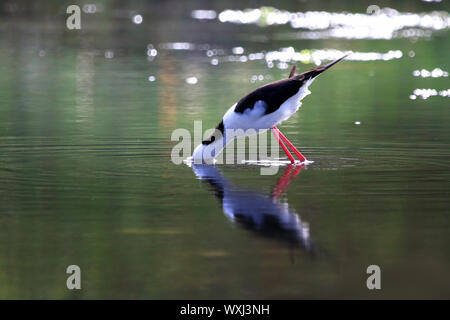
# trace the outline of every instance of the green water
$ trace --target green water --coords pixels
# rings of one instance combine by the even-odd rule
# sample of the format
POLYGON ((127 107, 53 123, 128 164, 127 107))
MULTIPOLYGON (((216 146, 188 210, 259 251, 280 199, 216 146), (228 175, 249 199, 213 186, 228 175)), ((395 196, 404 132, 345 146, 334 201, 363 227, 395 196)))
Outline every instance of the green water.
MULTIPOLYGON (((82 31, 68 31, 65 26, 65 7, 48 2, 32 8, 19 1, 15 12, 0 11, 0 265, 0 299, 91 299, 95 298, 182 299, 231 298, 235 299, 280 298, 450 298, 450 216, 449 207, 450 173, 450 113, 448 97, 410 98, 416 88, 448 89, 448 77, 413 77, 413 70, 449 70, 448 53, 450 49, 448 29, 437 31, 427 38, 359 39, 288 39, 294 30, 289 25, 262 27, 191 19, 193 9, 244 9, 239 2, 166 3, 155 6, 138 1, 119 5, 101 1, 104 10, 93 15, 82 14, 82 31), (285 166, 274 176, 260 176, 260 167, 247 165, 217 165, 213 177, 200 179, 191 166, 172 164, 170 154, 176 142, 169 140, 175 128, 193 130, 194 120, 203 120, 203 129, 214 127, 231 104, 259 85, 287 76, 288 70, 268 67, 264 60, 237 62, 219 60, 216 66, 198 45, 225 50, 220 60, 232 55, 232 47, 244 47, 245 54, 276 50, 292 46, 296 51, 326 49, 346 51, 385 53, 392 49, 402 51, 402 57, 390 60, 344 61, 315 81, 300 111, 278 128, 314 163, 301 170, 274 198, 272 191, 293 169, 285 166), (293 224, 280 224, 276 215, 267 220, 267 228, 259 228, 247 218, 264 214, 266 199, 289 210, 291 220, 297 218, 307 230, 302 242, 292 235, 293 224), (66 267, 75 263, 82 269, 82 290, 69 291, 66 287, 66 267), (382 290, 368 290, 366 268, 373 263, 381 267, 382 290), (226 209, 239 201, 259 203, 251 213, 244 205, 235 220, 230 219, 226 209), (169 42, 188 42, 195 45, 195 50, 167 50, 160 45, 169 42), (144 16, 143 24, 133 24, 126 14, 134 10, 144 16), (150 42, 158 51, 153 60, 148 59, 147 46, 150 42), (187 77, 197 77, 197 84, 186 84, 187 77), (264 75, 264 80, 251 81, 253 75, 264 75), (105 52, 113 51, 113 57, 105 58, 105 52)), ((289 2, 280 2, 278 8, 293 11, 365 12, 368 3, 289 2)), ((430 4, 399 2, 397 9, 403 12, 428 12, 448 9, 444 3, 430 4)), ((297 62, 298 69, 305 71, 315 65, 297 62)))

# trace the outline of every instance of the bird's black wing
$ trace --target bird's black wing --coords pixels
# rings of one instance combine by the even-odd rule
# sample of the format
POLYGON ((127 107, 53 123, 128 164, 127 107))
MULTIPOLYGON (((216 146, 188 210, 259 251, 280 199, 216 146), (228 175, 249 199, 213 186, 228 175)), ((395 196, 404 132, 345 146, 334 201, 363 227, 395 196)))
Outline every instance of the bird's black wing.
POLYGON ((243 113, 247 110, 252 109, 257 101, 264 101, 267 105, 266 109, 265 114, 269 114, 276 111, 281 105, 285 101, 297 93, 303 82, 298 80, 292 79, 286 79, 274 82, 273 82, 258 88, 241 99, 237 104, 233 112, 243 113))

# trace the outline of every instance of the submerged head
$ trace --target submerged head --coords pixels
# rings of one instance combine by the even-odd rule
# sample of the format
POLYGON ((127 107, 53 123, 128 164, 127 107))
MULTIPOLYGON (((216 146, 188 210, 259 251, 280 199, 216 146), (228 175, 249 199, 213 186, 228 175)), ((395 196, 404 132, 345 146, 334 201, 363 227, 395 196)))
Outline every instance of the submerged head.
POLYGON ((225 136, 225 130, 223 120, 222 120, 211 135, 206 139, 201 142, 194 150, 192 156, 192 160, 196 163, 212 163, 217 155, 221 152, 226 145, 227 144, 227 140, 225 136))
POLYGON ((206 163, 208 164, 212 164, 215 162, 215 158, 219 152, 223 149, 223 142, 219 141, 217 141, 207 145, 202 143, 197 146, 194 150, 192 155, 192 159, 193 163, 198 164, 206 163))

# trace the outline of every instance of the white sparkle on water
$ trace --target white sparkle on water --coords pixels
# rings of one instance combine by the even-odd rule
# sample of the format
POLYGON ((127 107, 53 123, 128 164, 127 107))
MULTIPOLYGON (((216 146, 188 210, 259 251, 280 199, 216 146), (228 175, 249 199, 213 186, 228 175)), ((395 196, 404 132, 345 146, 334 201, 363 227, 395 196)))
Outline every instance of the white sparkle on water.
POLYGON ((418 70, 414 70, 413 72, 413 76, 418 77, 426 78, 430 77, 435 78, 444 77, 448 77, 448 72, 444 71, 439 68, 436 68, 431 71, 425 70, 427 69, 418 70))
MULTIPOLYGON (((334 49, 304 49, 300 51, 296 51, 293 47, 286 47, 278 50, 265 52, 254 52, 246 54, 239 54, 225 55, 225 49, 211 49, 205 50, 206 57, 212 58, 209 63, 216 65, 222 62, 244 62, 258 60, 265 60, 268 68, 272 68, 275 66, 280 69, 288 69, 291 63, 301 62, 306 64, 313 63, 316 65, 320 65, 326 62, 335 60, 350 52, 334 49)), ((399 59, 403 57, 402 51, 398 50, 390 50, 386 52, 352 52, 344 60, 353 61, 373 61, 380 60, 387 61, 395 59, 399 59)), ((173 42, 170 46, 167 44, 162 44, 158 47, 171 50, 183 50, 189 48, 194 48, 193 44, 183 43, 185 44, 178 43, 175 46, 173 42)), ((232 51, 237 52, 242 52, 236 46, 232 51)))
POLYGON ((217 15, 216 11, 212 10, 193 10, 191 13, 191 17, 195 18, 193 19, 206 20, 211 20, 216 18, 217 16, 217 15))
POLYGON ((104 56, 106 57, 104 58, 110 59, 114 58, 114 52, 111 50, 106 50, 104 56))
POLYGON ((157 54, 157 50, 155 49, 148 49, 147 51, 147 55, 150 57, 155 57, 157 54))
POLYGON ((136 15, 134 15, 132 21, 133 19, 133 23, 137 24, 141 24, 143 22, 143 18, 142 15, 138 14, 136 15))
POLYGON ((429 88, 427 89, 423 88, 421 89, 417 88, 417 90, 416 88, 411 96, 410 94, 410 99, 414 100, 418 97, 420 97, 424 100, 434 96, 450 97, 450 89, 437 91, 439 90, 429 88))
POLYGON ((252 84, 253 83, 257 81, 263 81, 265 79, 264 75, 260 74, 258 75, 252 75, 250 80, 252 84))
POLYGON ((233 55, 234 54, 243 54, 244 52, 244 48, 242 47, 236 47, 232 48, 233 55))
POLYGON ((170 42, 166 43, 161 43, 159 46, 160 48, 168 50, 193 50, 195 49, 195 45, 191 43, 187 42, 170 42))
POLYGON ((345 38, 350 39, 379 39, 408 38, 429 37, 433 31, 449 28, 450 21, 448 12, 442 11, 424 12, 420 13, 400 12, 391 8, 382 8, 374 14, 360 13, 313 11, 299 12, 291 12, 270 7, 263 7, 255 9, 235 10, 224 10, 218 14, 218 20, 223 23, 248 24, 256 24, 261 26, 289 24, 294 29, 307 29, 297 34, 295 38, 307 39, 345 38))

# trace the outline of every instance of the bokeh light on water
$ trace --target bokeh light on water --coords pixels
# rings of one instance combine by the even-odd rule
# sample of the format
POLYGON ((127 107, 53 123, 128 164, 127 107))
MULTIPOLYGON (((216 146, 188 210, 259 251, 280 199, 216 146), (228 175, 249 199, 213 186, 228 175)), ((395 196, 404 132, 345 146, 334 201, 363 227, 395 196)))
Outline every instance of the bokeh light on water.
POLYGON ((448 6, 445 1, 399 1, 368 14, 367 8, 375 3, 362 1, 279 1, 273 9, 257 1, 247 10, 240 0, 209 2, 186 1, 142 2, 90 1, 82 4, 81 30, 68 30, 65 25, 67 1, 4 1, 0 7, 0 298, 249 298, 450 298, 449 256, 450 119, 448 79, 450 43, 448 29, 448 6), (178 142, 169 140, 175 128, 193 129, 194 120, 203 120, 203 130, 215 127, 226 110, 240 98, 260 85, 286 77, 292 64, 302 72, 350 52, 354 54, 319 77, 312 85, 300 111, 279 127, 313 163, 296 173, 283 165, 276 176, 260 176, 260 167, 251 164, 217 166, 216 182, 210 177, 200 179, 192 167, 170 163, 171 148, 178 142), (231 215, 229 208, 239 208, 239 201, 222 193, 245 189, 246 200, 274 204, 267 220, 250 209, 231 215), (65 268, 72 263, 82 266, 83 291, 67 292, 65 268), (374 294, 365 287, 366 267, 377 263, 382 269, 382 290, 374 294), (299 230, 309 246, 305 247, 292 239, 292 230, 299 230))

